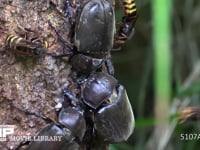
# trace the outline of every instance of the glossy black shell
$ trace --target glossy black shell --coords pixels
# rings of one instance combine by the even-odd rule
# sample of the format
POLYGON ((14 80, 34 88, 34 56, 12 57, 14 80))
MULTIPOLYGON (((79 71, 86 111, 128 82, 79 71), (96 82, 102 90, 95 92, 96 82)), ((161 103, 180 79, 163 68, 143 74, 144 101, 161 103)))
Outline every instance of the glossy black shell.
POLYGON ((113 42, 115 25, 115 18, 113 9, 110 3, 104 0, 93 0, 89 2, 83 7, 82 12, 81 12, 76 24, 75 35, 75 44, 77 47, 78 51, 82 53, 95 54, 103 54, 111 50, 113 46, 113 42))
POLYGON ((88 56, 82 54, 78 54, 74 56, 73 56, 70 61, 70 62, 73 67, 78 73, 84 74, 91 73, 89 72, 94 71, 102 65, 103 61, 102 59, 98 59, 88 56))
POLYGON ((86 84, 84 85, 83 92, 83 99, 84 103, 85 103, 92 108, 96 109, 98 107, 106 100, 107 100, 109 96, 113 93, 113 91, 115 88, 117 84, 117 80, 113 77, 112 76, 105 73, 99 72, 90 76, 87 80, 86 84))
POLYGON ((70 150, 77 150, 79 149, 79 145, 74 141, 72 141, 72 137, 70 132, 67 132, 63 130, 63 129, 58 126, 54 124, 50 124, 46 126, 38 133, 37 137, 38 136, 49 136, 47 137, 54 136, 62 136, 61 141, 35 141, 31 142, 27 149, 25 150, 47 150, 45 149, 52 150, 65 150, 67 146, 67 149, 70 150))
POLYGON ((85 133, 86 129, 86 123, 82 113, 78 110, 72 107, 67 107, 69 108, 64 108, 59 112, 58 121, 59 123, 63 125, 71 131, 73 135, 77 137, 78 137, 81 141, 85 133))
POLYGON ((126 141, 132 133, 134 128, 135 122, 134 117, 130 103, 128 97, 124 88, 121 84, 117 89, 117 95, 116 99, 111 99, 112 103, 102 108, 96 113, 94 122, 96 131, 97 131, 97 135, 104 141, 113 142, 119 142, 126 141))

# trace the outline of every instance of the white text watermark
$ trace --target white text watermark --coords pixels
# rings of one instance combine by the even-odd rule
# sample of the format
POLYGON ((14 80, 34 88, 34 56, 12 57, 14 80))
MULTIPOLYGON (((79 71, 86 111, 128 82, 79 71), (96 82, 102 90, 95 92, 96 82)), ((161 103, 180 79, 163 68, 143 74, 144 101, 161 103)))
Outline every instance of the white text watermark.
POLYGON ((15 125, 0 125, 0 141, 16 141, 14 142, 19 141, 48 141, 46 142, 51 141, 61 141, 63 136, 61 135, 39 135, 35 136, 25 135, 15 135, 14 131, 15 127, 15 125))

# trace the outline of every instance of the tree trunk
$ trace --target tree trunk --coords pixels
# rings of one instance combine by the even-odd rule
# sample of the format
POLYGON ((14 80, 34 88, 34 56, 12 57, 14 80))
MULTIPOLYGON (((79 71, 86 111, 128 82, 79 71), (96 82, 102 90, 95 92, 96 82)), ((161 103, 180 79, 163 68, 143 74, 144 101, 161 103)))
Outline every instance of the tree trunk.
MULTIPOLYGON (((76 86, 69 75, 71 71, 67 61, 63 59, 57 59, 51 56, 43 55, 39 57, 25 56, 15 53, 7 47, 5 43, 7 35, 11 34, 30 39, 37 37, 49 42, 48 52, 50 53, 54 52, 61 53, 68 51, 66 45, 71 43, 73 34, 74 26, 64 15, 64 1, 60 0, 2 0, 0 2, 0 125, 15 125, 14 131, 14 135, 22 135, 33 136, 43 127, 48 123, 44 118, 45 117, 51 118, 53 120, 57 120, 55 108, 56 103, 61 96, 62 87, 69 87, 76 93, 76 86), (53 28, 54 26, 55 28, 65 41, 65 43, 59 39, 53 28), (51 22, 51 27, 49 22, 51 22)), ((7 138, 7 141, 1 141, 0 145, 7 149, 16 149, 21 143, 21 141, 13 141, 7 138)), ((76 8, 74 7, 71 14, 73 19, 75 18, 76 12, 76 8)))

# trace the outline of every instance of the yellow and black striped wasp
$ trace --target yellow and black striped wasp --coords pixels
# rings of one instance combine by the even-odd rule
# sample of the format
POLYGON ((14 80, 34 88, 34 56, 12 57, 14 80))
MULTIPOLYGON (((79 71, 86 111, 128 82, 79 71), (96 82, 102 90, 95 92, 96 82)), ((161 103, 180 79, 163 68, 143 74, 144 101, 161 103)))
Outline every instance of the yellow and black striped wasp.
POLYGON ((120 46, 126 42, 133 34, 135 25, 137 18, 137 12, 135 0, 123 0, 123 4, 124 16, 122 18, 121 24, 119 29, 115 36, 114 43, 114 49, 116 49, 120 48, 120 46))
POLYGON ((6 46, 10 49, 15 53, 20 55, 31 56, 40 56, 46 53, 48 46, 48 42, 46 41, 44 41, 38 38, 33 38, 29 40, 26 39, 19 36, 13 35, 8 35, 6 38, 6 46))

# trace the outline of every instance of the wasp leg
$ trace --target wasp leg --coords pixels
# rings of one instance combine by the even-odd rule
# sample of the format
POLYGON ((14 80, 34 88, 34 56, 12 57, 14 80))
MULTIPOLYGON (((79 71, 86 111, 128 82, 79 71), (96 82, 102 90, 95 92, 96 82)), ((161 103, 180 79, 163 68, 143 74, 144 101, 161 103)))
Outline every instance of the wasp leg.
POLYGON ((30 33, 34 34, 32 33, 36 34, 34 33, 36 32, 28 28, 25 28, 22 26, 17 22, 17 30, 15 30, 15 33, 21 37, 24 37, 25 40, 28 40, 29 37, 28 36, 29 32, 30 33))

